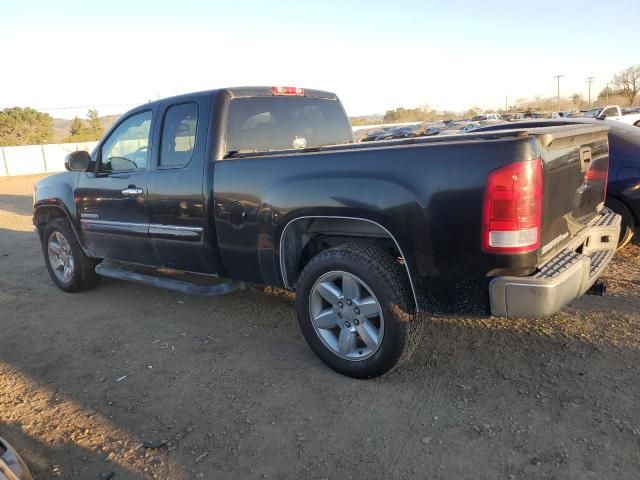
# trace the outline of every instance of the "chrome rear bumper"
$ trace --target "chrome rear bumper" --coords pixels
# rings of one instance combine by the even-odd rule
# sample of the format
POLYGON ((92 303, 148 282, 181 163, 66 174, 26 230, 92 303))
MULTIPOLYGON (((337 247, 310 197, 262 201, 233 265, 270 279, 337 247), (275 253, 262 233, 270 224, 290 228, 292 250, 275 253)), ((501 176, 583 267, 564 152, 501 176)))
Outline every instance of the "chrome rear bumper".
POLYGON ((613 257, 618 241, 620 229, 620 216, 606 209, 603 214, 588 227, 578 233, 575 237, 563 250, 540 266, 533 275, 526 277, 503 276, 494 278, 490 283, 489 292, 492 315, 503 317, 544 317, 554 314, 574 299, 580 297, 595 283, 613 257))

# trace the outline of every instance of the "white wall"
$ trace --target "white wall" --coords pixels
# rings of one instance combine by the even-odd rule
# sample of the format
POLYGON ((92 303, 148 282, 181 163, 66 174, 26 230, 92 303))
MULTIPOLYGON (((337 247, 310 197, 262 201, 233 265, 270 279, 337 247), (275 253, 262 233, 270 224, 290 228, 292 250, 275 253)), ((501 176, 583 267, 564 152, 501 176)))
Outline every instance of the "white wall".
POLYGON ((96 146, 98 142, 86 142, 80 143, 37 145, 4 147, 0 147, 0 176, 11 176, 33 174, 64 171, 64 158, 69 153, 78 150, 90 151, 96 146))

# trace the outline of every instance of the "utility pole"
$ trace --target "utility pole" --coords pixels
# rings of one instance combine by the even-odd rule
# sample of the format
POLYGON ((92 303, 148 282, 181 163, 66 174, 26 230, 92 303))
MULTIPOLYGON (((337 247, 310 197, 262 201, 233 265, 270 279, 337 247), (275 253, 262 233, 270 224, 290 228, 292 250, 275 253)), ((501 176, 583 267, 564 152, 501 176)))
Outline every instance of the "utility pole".
POLYGON ((590 108, 591 106, 591 87, 594 77, 592 76, 588 77, 587 76, 588 88, 588 104, 590 108))
POLYGON ((560 77, 561 79, 564 75, 562 74, 560 74, 553 77, 553 78, 557 79, 557 110, 560 111, 560 77))
POLYGON ((508 110, 508 97, 509 96, 505 95, 505 112, 509 111, 508 110))

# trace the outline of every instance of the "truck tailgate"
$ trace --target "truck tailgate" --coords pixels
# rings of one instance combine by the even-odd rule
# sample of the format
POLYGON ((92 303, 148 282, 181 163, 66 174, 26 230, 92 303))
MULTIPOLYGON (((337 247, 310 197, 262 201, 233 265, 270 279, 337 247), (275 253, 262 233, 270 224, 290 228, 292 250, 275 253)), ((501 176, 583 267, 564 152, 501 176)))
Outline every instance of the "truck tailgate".
POLYGON ((602 209, 605 201, 609 160, 608 155, 608 127, 578 125, 580 126, 551 127, 528 130, 528 134, 536 136, 540 144, 544 179, 541 242, 541 256, 545 257, 558 249, 592 221, 602 209))

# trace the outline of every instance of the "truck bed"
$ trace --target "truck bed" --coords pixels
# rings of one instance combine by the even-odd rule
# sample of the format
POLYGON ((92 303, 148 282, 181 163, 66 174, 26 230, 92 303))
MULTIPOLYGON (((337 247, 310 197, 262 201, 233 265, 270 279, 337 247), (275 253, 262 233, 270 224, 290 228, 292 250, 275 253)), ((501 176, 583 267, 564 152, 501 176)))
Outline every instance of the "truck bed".
POLYGON ((595 163, 607 170, 607 127, 581 125, 504 131, 339 145, 297 150, 292 149, 259 153, 237 153, 227 160, 216 162, 214 181, 215 203, 224 212, 235 203, 247 204, 246 217, 242 232, 224 220, 215 225, 226 266, 232 277, 250 281, 265 281, 264 273, 245 260, 248 251, 260 263, 260 246, 271 245, 278 253, 280 236, 287 223, 304 214, 370 219, 395 234, 413 274, 417 286, 435 294, 433 298, 454 298, 461 289, 481 297, 488 278, 499 275, 531 275, 544 255, 554 254, 596 216, 604 197, 606 177, 586 182, 580 166, 580 148, 590 148, 595 163), (523 161, 541 157, 544 164, 543 216, 541 250, 515 255, 497 255, 483 252, 480 247, 483 196, 488 173, 517 160, 523 161))

